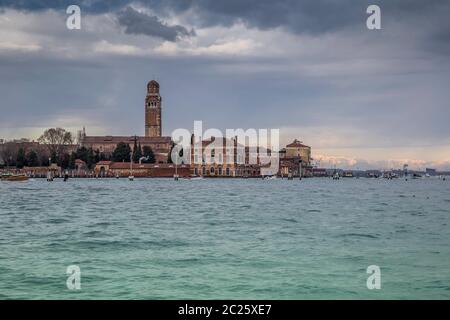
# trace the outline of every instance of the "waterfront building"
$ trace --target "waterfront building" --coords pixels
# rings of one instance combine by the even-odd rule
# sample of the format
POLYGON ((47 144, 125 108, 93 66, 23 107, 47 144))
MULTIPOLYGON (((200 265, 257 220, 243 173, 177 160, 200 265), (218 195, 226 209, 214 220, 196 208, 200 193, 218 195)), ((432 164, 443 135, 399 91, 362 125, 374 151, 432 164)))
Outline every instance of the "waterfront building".
POLYGON ((160 164, 135 163, 123 162, 101 161, 96 164, 94 171, 95 175, 99 177, 128 177, 131 173, 131 167, 133 171, 132 174, 136 177, 173 177, 177 173, 181 177, 190 177, 190 166, 183 164, 177 165, 177 169, 174 164, 170 164, 166 163, 160 164))
POLYGON ((257 177, 261 175, 261 169, 259 157, 259 148, 254 150, 250 147, 246 147, 238 143, 237 137, 231 139, 211 137, 210 139, 204 140, 196 145, 194 142, 194 136, 192 136, 191 163, 191 173, 193 176, 216 177, 257 177), (256 161, 249 161, 253 156, 256 161))
POLYGON ((311 156, 311 147, 303 144, 300 140, 295 139, 292 143, 288 144, 285 148, 280 151, 280 174, 284 176, 290 175, 295 176, 309 177, 313 175, 313 168, 311 164, 312 159, 311 156))
POLYGON ((303 144, 302 142, 296 139, 291 143, 285 146, 285 153, 284 157, 288 159, 291 158, 299 158, 301 159, 303 164, 308 165, 312 164, 311 163, 311 147, 303 144))

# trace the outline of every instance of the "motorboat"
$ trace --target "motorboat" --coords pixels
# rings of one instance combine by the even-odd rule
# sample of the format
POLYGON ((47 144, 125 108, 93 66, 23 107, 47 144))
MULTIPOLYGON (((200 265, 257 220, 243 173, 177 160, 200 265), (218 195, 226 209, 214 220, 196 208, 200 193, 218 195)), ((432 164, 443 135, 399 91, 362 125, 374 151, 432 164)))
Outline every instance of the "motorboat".
POLYGON ((28 181, 29 179, 29 177, 25 175, 15 174, 5 174, 1 176, 1 180, 4 181, 18 182, 23 181, 28 181))

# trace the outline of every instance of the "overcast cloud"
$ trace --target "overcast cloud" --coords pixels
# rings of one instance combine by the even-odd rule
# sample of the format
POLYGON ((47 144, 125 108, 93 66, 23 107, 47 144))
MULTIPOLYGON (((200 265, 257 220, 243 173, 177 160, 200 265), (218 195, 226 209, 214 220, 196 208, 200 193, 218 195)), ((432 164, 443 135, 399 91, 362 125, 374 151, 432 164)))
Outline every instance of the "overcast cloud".
POLYGON ((450 169, 450 93, 447 86, 450 81, 450 1, 276 1, 254 0, 202 1, 78 1, 82 11, 82 30, 66 30, 66 7, 74 1, 0 1, 0 138, 37 137, 44 128, 59 126, 75 131, 85 125, 89 134, 142 134, 145 87, 148 80, 155 78, 160 82, 163 99, 163 131, 167 136, 176 128, 192 128, 193 120, 203 120, 206 127, 229 128, 280 128, 283 144, 298 137, 313 148, 313 157, 348 167, 394 167, 406 161, 418 167, 431 166, 450 169), (382 31, 369 31, 366 27, 366 7, 372 3, 380 5, 382 12, 382 31))

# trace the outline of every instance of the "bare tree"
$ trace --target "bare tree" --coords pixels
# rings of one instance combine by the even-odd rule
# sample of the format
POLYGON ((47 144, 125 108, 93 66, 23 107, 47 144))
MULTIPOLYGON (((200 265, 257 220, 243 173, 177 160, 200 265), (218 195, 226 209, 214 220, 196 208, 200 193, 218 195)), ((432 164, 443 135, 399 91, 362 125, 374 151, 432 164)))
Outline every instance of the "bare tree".
POLYGON ((61 155, 63 154, 67 145, 73 144, 73 139, 72 134, 64 129, 60 128, 50 128, 45 131, 38 140, 39 143, 46 145, 50 153, 50 154, 61 155))

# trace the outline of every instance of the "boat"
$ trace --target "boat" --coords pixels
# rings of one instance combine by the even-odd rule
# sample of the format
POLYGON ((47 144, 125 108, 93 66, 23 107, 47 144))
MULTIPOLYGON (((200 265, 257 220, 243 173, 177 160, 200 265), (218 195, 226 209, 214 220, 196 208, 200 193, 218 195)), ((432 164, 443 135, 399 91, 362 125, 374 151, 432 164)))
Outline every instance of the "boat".
POLYGON ((6 175, 2 175, 1 180, 4 181, 18 182, 23 181, 28 181, 29 179, 29 177, 25 175, 7 174, 6 175))
POLYGON ((352 171, 347 171, 343 173, 342 177, 345 178, 353 178, 354 176, 352 171))
POLYGON ((195 177, 191 177, 190 180, 203 180, 205 179, 201 176, 193 176, 195 177))

